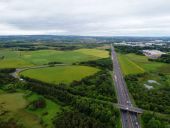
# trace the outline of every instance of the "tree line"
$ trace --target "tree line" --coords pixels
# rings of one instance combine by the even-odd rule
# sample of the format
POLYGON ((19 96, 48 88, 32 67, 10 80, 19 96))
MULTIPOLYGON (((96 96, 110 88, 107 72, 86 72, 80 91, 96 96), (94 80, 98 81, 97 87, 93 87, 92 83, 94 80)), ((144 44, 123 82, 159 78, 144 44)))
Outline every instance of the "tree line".
POLYGON ((109 58, 102 58, 104 59, 100 59, 92 61, 81 62, 78 64, 82 65, 86 65, 96 67, 100 67, 98 68, 104 69, 113 70, 112 60, 109 58))

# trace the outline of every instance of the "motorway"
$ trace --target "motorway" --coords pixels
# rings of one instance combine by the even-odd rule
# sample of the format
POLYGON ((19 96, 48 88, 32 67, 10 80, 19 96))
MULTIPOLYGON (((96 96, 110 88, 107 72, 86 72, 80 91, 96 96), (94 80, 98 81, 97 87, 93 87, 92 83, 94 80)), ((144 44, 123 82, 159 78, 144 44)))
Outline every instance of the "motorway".
POLYGON ((138 114, 134 109, 134 113, 133 111, 129 111, 129 110, 135 108, 136 110, 135 106, 134 108, 131 102, 131 98, 130 100, 129 94, 125 81, 121 72, 121 71, 117 57, 116 53, 113 46, 111 44, 112 53, 111 51, 112 56, 113 66, 114 70, 113 75, 114 82, 117 94, 118 100, 118 104, 120 104, 122 106, 126 106, 126 109, 121 109, 122 128, 141 128, 137 117, 138 115, 138 114))

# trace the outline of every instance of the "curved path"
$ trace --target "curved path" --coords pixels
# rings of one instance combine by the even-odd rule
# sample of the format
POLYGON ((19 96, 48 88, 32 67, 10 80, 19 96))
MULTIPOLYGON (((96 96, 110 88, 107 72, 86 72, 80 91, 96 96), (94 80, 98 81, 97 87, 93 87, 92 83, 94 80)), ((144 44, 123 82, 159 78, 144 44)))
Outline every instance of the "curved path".
POLYGON ((50 65, 45 65, 35 66, 20 68, 18 68, 14 71, 16 72, 11 73, 11 74, 14 78, 21 79, 19 75, 20 72, 31 69, 36 69, 41 68, 52 67, 61 66, 65 66, 69 64, 56 64, 52 66, 50 65))

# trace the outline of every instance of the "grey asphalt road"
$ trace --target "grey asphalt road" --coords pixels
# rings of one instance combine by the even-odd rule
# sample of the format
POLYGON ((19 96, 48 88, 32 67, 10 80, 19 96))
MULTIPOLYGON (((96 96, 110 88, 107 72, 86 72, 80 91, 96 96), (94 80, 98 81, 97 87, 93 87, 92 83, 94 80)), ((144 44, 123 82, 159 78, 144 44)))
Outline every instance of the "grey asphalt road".
MULTIPOLYGON (((128 112, 129 108, 133 108, 133 106, 131 100, 129 96, 129 93, 127 88, 126 83, 121 72, 121 71, 117 57, 116 53, 113 46, 111 44, 112 53, 111 51, 112 56, 113 66, 114 70, 113 75, 114 82, 117 94, 118 99, 118 103, 123 106, 126 106, 126 110, 121 110, 122 127, 123 128, 141 128, 139 123, 138 119, 137 115, 138 116, 136 112, 129 111, 128 112)), ((134 109, 136 109, 135 106, 134 109)))
MULTIPOLYGON (((21 79, 20 78, 19 73, 26 70, 33 69, 43 68, 50 67, 50 65, 42 65, 38 66, 35 66, 22 68, 17 68, 15 72, 11 73, 11 75, 15 78, 21 79)), ((56 64, 54 66, 53 64, 53 68, 55 66, 63 66, 68 64, 56 64)))

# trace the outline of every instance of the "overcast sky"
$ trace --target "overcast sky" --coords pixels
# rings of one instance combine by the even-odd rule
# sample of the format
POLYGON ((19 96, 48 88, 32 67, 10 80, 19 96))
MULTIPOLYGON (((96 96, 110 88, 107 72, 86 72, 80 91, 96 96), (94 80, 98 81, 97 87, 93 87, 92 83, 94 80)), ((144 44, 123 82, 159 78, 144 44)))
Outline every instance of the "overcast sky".
POLYGON ((67 35, 71 35, 112 36, 170 36, 170 0, 0 0, 0 35, 17 35, 44 34, 67 35))

